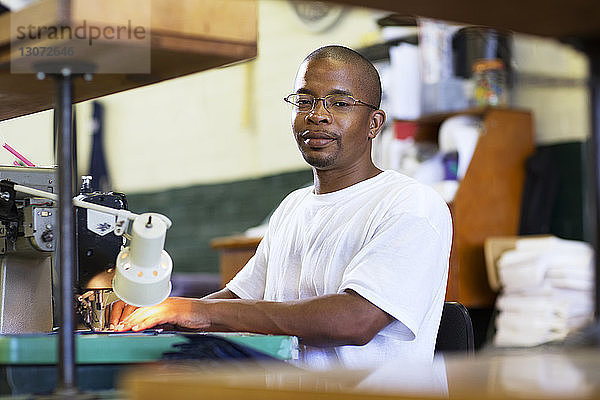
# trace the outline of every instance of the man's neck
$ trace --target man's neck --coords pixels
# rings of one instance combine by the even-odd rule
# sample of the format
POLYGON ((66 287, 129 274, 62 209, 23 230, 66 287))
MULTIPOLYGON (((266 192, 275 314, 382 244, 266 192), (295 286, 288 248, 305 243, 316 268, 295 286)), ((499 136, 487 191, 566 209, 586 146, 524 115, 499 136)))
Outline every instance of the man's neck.
POLYGON ((366 169, 365 166, 340 170, 338 169, 326 170, 320 170, 313 167, 314 187, 315 194, 322 194, 329 193, 346 188, 362 181, 372 178, 383 171, 378 168, 373 164, 371 163, 366 169))

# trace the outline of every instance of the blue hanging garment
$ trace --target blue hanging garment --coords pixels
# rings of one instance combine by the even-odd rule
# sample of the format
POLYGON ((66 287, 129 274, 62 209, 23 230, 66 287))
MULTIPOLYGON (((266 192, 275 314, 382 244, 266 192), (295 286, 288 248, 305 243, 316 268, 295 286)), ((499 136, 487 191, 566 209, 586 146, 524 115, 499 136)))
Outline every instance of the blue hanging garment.
POLYGON ((90 164, 89 173, 92 177, 91 187, 93 191, 109 192, 111 184, 106 162, 103 140, 104 132, 104 107, 100 102, 94 101, 93 104, 93 138, 91 150, 90 164))

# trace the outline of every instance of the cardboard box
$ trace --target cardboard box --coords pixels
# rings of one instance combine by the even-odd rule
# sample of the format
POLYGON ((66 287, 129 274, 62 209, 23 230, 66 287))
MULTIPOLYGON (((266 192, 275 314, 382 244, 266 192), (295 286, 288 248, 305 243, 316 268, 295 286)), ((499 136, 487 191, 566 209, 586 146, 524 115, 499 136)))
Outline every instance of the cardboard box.
POLYGON ((503 252, 515 249, 518 240, 524 238, 537 238, 548 237, 552 235, 529 235, 525 236, 509 236, 489 237, 484 240, 484 250, 486 269, 489 284, 492 290, 498 292, 502 287, 498 274, 497 263, 503 252))

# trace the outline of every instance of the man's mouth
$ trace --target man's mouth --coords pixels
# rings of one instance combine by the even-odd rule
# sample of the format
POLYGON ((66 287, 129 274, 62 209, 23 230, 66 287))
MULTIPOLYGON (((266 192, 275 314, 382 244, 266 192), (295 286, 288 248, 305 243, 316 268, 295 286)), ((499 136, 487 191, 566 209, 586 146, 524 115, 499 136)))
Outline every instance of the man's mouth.
POLYGON ((307 131, 301 135, 303 143, 312 148, 320 148, 325 147, 330 144, 336 140, 335 136, 329 133, 325 132, 313 132, 307 131))

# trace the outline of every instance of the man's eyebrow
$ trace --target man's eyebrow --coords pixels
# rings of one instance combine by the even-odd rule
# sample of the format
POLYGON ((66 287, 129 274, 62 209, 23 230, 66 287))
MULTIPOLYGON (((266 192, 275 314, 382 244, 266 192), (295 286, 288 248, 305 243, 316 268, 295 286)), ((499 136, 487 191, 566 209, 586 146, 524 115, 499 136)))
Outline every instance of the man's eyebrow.
MULTIPOLYGON (((350 95, 351 97, 352 93, 350 91, 342 89, 333 89, 327 93, 329 94, 328 95, 337 94, 346 95, 350 95)), ((308 89, 304 88, 299 88, 296 92, 296 93, 301 94, 306 94, 315 95, 314 92, 308 89)))
POLYGON ((341 89, 333 89, 327 94, 333 94, 350 95, 351 97, 352 93, 350 91, 341 89))

